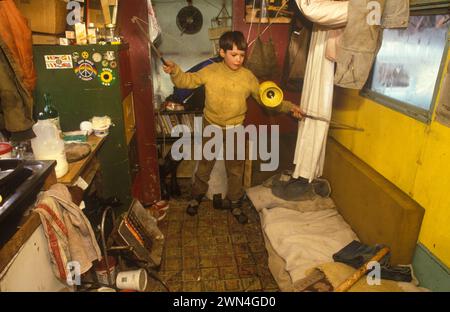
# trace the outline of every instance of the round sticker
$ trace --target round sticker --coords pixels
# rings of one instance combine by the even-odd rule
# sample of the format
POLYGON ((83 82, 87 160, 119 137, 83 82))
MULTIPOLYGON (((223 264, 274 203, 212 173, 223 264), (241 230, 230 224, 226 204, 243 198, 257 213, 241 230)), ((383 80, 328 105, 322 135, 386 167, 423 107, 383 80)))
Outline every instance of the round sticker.
POLYGON ((74 70, 78 78, 84 81, 89 81, 93 79, 98 73, 94 63, 88 60, 81 60, 79 61, 78 61, 76 66, 74 70))
POLYGON ((97 52, 96 54, 95 52, 92 56, 93 61, 97 63, 101 62, 102 60, 102 56, 101 54, 97 52))
POLYGON ((102 84, 105 86, 109 86, 113 83, 116 78, 114 77, 112 69, 108 68, 103 68, 103 70, 100 74, 99 76, 102 84))
POLYGON ((103 60, 102 62, 102 66, 104 67, 108 67, 109 63, 107 60, 103 60))
POLYGON ((81 55, 83 59, 88 59, 89 57, 89 53, 87 51, 83 51, 81 55))
POLYGON ((117 62, 115 61, 111 61, 110 63, 110 67, 114 69, 115 68, 117 67, 117 62))

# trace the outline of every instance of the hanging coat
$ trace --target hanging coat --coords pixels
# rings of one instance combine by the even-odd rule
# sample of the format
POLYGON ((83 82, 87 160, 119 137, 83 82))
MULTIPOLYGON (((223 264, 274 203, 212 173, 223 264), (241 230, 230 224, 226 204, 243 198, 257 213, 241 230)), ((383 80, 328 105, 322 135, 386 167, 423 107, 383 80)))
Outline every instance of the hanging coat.
POLYGON ((0 36, 3 40, 8 48, 16 64, 20 65, 16 70, 16 74, 23 82, 28 91, 32 94, 36 83, 36 76, 33 59, 32 44, 32 33, 28 25, 26 20, 16 6, 13 0, 4 0, 0 2, 0 36))
POLYGON ((0 37, 0 129, 5 129, 11 133, 11 141, 22 141, 30 139, 34 137, 34 133, 31 129, 34 123, 32 116, 33 98, 23 83, 16 74, 18 65, 14 61, 8 49, 0 37))
POLYGON ((31 127, 34 123, 32 116, 33 101, 32 94, 36 80, 36 75, 34 69, 32 51, 31 31, 27 26, 26 21, 16 7, 12 0, 0 1, 0 129, 5 129, 12 133, 11 140, 16 141, 22 141, 34 137, 31 127))

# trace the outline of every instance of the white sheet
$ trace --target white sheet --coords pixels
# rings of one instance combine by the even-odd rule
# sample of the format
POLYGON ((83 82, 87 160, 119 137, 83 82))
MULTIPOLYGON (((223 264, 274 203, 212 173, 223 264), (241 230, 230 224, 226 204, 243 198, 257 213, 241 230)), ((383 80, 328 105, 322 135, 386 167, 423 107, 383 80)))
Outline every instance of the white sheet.
POLYGON ((293 283, 299 279, 304 278, 306 270, 326 262, 333 262, 332 255, 340 250, 352 241, 358 239, 356 235, 335 209, 327 209, 318 211, 300 212, 283 208, 262 209, 262 226, 273 248, 278 255, 285 260, 286 264, 285 269, 289 274, 293 283))
MULTIPOLYGON (((297 4, 305 16, 314 23, 309 52, 301 100, 301 110, 311 115, 320 117, 331 120, 332 103, 334 83, 334 63, 326 58, 326 54, 328 31, 331 27, 337 27, 342 26, 347 22, 348 1, 308 0, 297 0, 297 4)), ((297 143, 294 159, 295 169, 293 175, 294 178, 302 177, 310 180, 310 181, 322 175, 325 155, 326 139, 329 126, 327 122, 309 119, 303 119, 299 124, 297 143)))
POLYGON ((311 21, 318 24, 325 26, 336 27, 340 27, 345 26, 347 21, 348 11, 348 1, 315 0, 296 0, 297 5, 305 16, 311 21))
MULTIPOLYGON (((334 63, 325 58, 327 37, 328 31, 314 25, 308 58, 305 78, 301 100, 301 110, 310 115, 321 117, 329 120, 331 119, 334 77, 334 63)), ((322 175, 325 153, 326 141, 329 125, 327 122, 305 118, 299 122, 297 142, 294 158, 295 169, 293 175, 294 178, 303 177, 311 181, 322 175)))

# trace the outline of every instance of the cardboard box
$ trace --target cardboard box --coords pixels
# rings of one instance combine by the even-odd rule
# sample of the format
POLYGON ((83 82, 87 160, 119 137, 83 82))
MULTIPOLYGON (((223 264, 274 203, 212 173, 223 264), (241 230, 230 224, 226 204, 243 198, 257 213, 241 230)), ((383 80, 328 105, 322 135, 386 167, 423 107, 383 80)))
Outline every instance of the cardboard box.
POLYGON ((33 32, 37 32, 49 34, 59 34, 64 32, 66 27, 66 19, 67 15, 66 4, 63 0, 14 0, 15 4, 28 21, 29 26, 33 32))
POLYGON ((34 33, 32 35, 32 44, 35 45, 55 45, 59 44, 59 37, 55 35, 38 34, 34 33))

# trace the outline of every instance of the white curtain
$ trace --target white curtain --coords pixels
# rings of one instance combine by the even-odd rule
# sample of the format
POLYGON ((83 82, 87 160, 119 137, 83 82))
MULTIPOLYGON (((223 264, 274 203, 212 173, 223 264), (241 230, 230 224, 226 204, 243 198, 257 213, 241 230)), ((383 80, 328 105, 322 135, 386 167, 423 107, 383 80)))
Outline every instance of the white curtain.
MULTIPOLYGON (((327 45, 328 31, 332 27, 336 28, 345 25, 347 18, 348 1, 308 0, 296 0, 300 9, 307 18, 314 22, 301 100, 301 109, 307 114, 324 118, 330 120, 331 116, 334 82, 334 63, 325 57, 327 45)), ((306 118, 299 122, 299 126, 296 149, 294 159, 295 169, 293 175, 294 178, 302 177, 311 181, 322 175, 325 155, 326 142, 329 125, 327 122, 306 118)))

